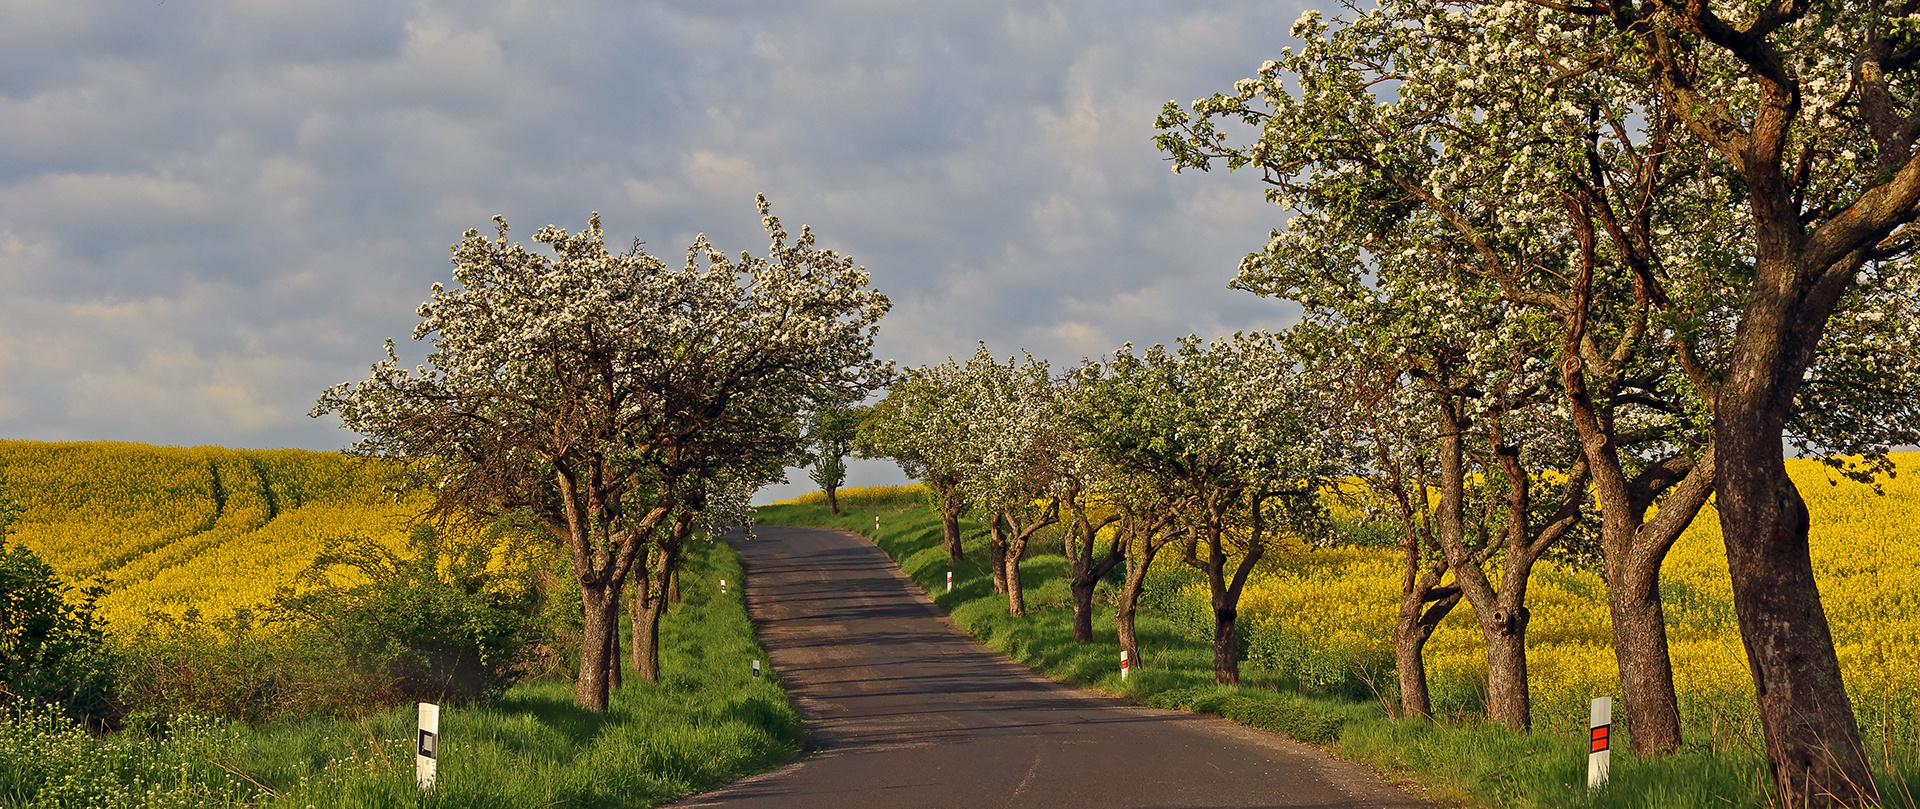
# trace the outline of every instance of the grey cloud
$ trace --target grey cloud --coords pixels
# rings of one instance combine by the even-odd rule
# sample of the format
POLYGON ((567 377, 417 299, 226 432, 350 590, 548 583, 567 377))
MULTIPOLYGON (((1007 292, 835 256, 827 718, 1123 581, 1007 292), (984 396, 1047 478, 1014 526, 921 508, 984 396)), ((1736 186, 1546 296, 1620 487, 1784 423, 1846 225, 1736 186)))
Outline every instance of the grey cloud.
POLYGON ((1001 354, 1025 346, 1063 366, 1118 345, 1284 324, 1285 308, 1224 288, 1239 258, 1280 221, 1249 176, 1170 175, 1149 141, 1159 104, 1220 91, 1274 54, 1299 7, 1289 3, 1056 2, 1049 3, 714 2, 174 2, 117 7, 0 1, 0 263, 0 436, 335 448, 351 437, 303 415, 324 385, 362 376, 387 335, 404 340, 427 285, 448 275, 446 246, 499 212, 522 238, 547 222, 577 229, 597 209, 614 239, 640 238, 671 261, 699 231, 729 251, 764 249, 751 195, 764 190, 790 228, 810 223, 826 245, 853 255, 896 301, 878 350, 907 363, 936 362, 985 339, 1001 354))

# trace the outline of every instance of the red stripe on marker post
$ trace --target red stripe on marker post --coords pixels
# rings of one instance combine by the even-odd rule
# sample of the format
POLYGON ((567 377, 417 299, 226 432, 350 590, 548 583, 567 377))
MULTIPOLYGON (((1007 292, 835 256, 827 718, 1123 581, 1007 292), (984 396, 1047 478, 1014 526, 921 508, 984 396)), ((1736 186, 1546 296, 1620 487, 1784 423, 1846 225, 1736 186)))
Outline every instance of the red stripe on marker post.
POLYGON ((1590 713, 1590 742, 1588 784, 1590 791, 1597 790, 1606 785, 1610 777, 1610 732, 1612 705, 1612 697, 1599 697, 1592 701, 1590 713))

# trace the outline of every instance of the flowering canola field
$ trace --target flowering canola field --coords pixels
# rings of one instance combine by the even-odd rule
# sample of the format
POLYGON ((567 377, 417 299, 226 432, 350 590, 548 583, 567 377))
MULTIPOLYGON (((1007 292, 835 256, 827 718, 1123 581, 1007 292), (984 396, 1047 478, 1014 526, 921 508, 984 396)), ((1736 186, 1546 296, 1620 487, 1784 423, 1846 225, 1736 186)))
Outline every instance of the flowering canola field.
POLYGON ((425 509, 424 501, 397 502, 381 489, 387 478, 384 467, 340 454, 288 449, 250 450, 205 446, 184 448, 113 442, 57 443, 0 440, 0 470, 10 496, 26 508, 8 538, 35 551, 69 581, 104 580, 109 587, 99 606, 110 627, 138 626, 152 612, 177 616, 192 607, 211 617, 259 605, 308 566, 330 538, 351 535, 403 547, 409 527, 425 509))
MULTIPOLYGON (((1811 552, 1851 697, 1869 745, 1914 745, 1920 738, 1920 569, 1920 453, 1894 454, 1900 475, 1881 483, 1885 493, 1831 475, 1813 460, 1789 460, 1789 471, 1808 503, 1812 516, 1811 552)), ((1663 593, 1679 694, 1690 743, 1728 747, 1752 745, 1758 737, 1752 690, 1731 602, 1731 589, 1717 515, 1708 507, 1676 545, 1663 568, 1663 593)), ((1351 660, 1391 660, 1391 631, 1397 604, 1400 564, 1397 551, 1348 548, 1313 550, 1297 546, 1279 552, 1245 588, 1241 616, 1278 625, 1323 644, 1330 655, 1351 660)), ((1536 728, 1573 731, 1584 727, 1590 697, 1619 694, 1603 583, 1595 574, 1542 565, 1536 569, 1530 591, 1529 666, 1536 728)), ((1437 631, 1427 648, 1437 710, 1470 710, 1484 689, 1485 651, 1468 605, 1462 604, 1437 631)))

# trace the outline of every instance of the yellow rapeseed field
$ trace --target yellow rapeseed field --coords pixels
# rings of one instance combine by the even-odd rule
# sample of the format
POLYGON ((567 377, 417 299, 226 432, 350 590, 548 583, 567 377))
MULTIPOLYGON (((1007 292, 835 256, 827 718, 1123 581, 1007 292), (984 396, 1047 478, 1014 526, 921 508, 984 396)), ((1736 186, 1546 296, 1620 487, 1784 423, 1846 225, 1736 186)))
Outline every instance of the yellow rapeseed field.
POLYGON ((0 468, 11 496, 26 508, 10 537, 36 552, 69 581, 105 580, 110 587, 99 608, 111 627, 137 626, 152 611, 176 616, 193 607, 210 617, 261 604, 312 562, 330 538, 357 535, 400 548, 425 502, 397 502, 381 489, 387 477, 381 466, 338 454, 298 450, 242 450, 213 447, 178 448, 115 442, 53 443, 0 440, 0 468))
MULTIPOLYGON (((1920 452, 1894 455, 1901 474, 1881 483, 1885 493, 1833 476, 1813 460, 1790 460, 1789 470, 1810 505, 1813 559, 1849 688, 1870 744, 1912 743, 1920 734, 1920 605, 1914 583, 1920 579, 1920 452)), ((1677 543, 1664 568, 1663 587, 1678 689, 1692 741, 1720 745, 1752 745, 1757 730, 1750 683, 1731 603, 1731 590, 1717 516, 1709 507, 1677 543)), ((1390 654, 1400 570, 1396 551, 1351 549, 1311 550, 1296 545, 1276 554, 1245 592, 1240 613, 1254 620, 1278 623, 1324 641, 1332 650, 1348 649, 1376 657, 1390 654)), ((1536 569, 1530 592, 1529 664, 1537 727, 1572 730, 1585 721, 1588 698, 1618 693, 1603 582, 1592 573, 1542 566, 1536 569)), ((1469 608, 1463 604, 1443 625, 1429 644, 1429 668, 1437 691, 1484 686, 1486 655, 1469 608)))

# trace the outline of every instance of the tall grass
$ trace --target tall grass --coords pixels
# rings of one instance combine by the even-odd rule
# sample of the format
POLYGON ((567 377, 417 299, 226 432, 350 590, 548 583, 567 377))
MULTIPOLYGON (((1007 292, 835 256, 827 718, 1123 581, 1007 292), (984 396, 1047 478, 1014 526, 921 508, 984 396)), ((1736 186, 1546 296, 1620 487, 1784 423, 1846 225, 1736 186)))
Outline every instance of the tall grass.
POLYGON ((719 594, 717 579, 743 580, 738 558, 722 543, 694 542, 689 546, 681 581, 685 600, 668 611, 661 628, 663 681, 652 685, 630 676, 604 716, 574 707, 571 681, 553 680, 516 685, 499 701, 443 712, 438 788, 423 797, 413 783, 414 708, 408 707, 354 720, 286 722, 261 727, 194 717, 178 717, 144 735, 130 732, 97 739, 32 709, 14 710, 0 720, 0 807, 309 807, 647 807, 714 787, 790 759, 803 745, 803 724, 779 687, 777 675, 754 680, 748 663, 764 657, 736 589, 719 594))
MULTIPOLYGON (((1320 677, 1301 661, 1319 666, 1337 655, 1340 644, 1317 639, 1311 654, 1259 647, 1299 642, 1296 635, 1278 631, 1262 642, 1258 625, 1247 627, 1255 637, 1239 688, 1213 685, 1210 619, 1195 622, 1191 601, 1178 593, 1182 577, 1171 554, 1161 555, 1168 568, 1151 579, 1161 590, 1143 597, 1138 623, 1141 658, 1127 680, 1119 678, 1117 641, 1108 606, 1100 604, 1093 644, 1073 643, 1063 557, 1031 552, 1021 565, 1030 614, 1025 620, 1007 616, 1005 597, 992 593, 981 526, 965 521, 967 560, 951 565, 942 547, 938 517, 921 503, 887 502, 876 507, 844 506, 842 516, 827 516, 823 500, 800 499, 759 509, 761 523, 842 528, 868 536, 960 626, 986 644, 1052 678, 1152 706, 1211 713, 1323 745, 1340 756, 1372 766, 1443 805, 1570 809, 1712 809, 1777 806, 1761 756, 1753 746, 1723 743, 1736 734, 1699 732, 1697 738, 1717 740, 1669 757, 1641 759, 1628 752, 1624 732, 1615 745, 1611 785, 1595 793, 1587 792, 1584 726, 1577 721, 1542 723, 1539 731, 1525 735, 1482 723, 1471 711, 1477 701, 1462 693, 1453 719, 1439 724, 1389 719, 1384 708, 1391 671, 1348 670, 1343 677, 1320 677), (1356 680, 1383 686, 1377 695, 1353 688, 1356 680), (945 586, 948 571, 955 575, 951 593, 945 586), (874 532, 874 516, 881 516, 881 531, 874 532)), ((1883 792, 1894 806, 1912 807, 1920 790, 1920 764, 1896 750, 1880 757, 1883 792)), ((1464 680, 1444 686, 1466 693, 1474 683, 1464 680)))

